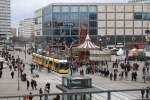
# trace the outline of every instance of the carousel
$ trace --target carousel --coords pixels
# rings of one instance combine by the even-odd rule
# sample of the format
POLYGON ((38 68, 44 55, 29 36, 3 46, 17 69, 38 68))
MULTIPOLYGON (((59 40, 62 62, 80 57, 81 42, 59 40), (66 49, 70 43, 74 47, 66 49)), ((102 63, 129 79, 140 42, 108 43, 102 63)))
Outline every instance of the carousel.
POLYGON ((89 62, 90 50, 98 50, 99 48, 100 47, 96 45, 92 42, 90 37, 89 34, 87 34, 84 42, 78 46, 74 48, 77 50, 78 54, 78 60, 81 62, 89 62))

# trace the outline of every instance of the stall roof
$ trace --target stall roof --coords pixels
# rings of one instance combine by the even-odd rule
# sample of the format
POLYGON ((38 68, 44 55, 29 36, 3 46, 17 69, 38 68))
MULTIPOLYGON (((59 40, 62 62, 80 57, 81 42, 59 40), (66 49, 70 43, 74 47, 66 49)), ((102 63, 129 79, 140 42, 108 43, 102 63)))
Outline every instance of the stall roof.
POLYGON ((76 48, 81 49, 98 49, 99 47, 95 45, 95 44, 91 42, 91 39, 88 33, 86 37, 86 38, 83 44, 80 45, 76 48))

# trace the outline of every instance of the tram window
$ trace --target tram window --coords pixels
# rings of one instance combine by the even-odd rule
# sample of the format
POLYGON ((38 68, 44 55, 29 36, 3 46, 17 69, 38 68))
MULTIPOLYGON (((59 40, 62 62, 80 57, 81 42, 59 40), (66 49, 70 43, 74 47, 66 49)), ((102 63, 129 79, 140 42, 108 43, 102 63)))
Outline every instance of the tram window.
POLYGON ((55 67, 58 68, 59 68, 59 64, 57 63, 55 63, 55 67))
POLYGON ((49 62, 50 66, 52 63, 50 60, 49 62))
POLYGON ((69 65, 68 63, 61 63, 60 66, 60 68, 65 69, 63 68, 68 69, 69 65))

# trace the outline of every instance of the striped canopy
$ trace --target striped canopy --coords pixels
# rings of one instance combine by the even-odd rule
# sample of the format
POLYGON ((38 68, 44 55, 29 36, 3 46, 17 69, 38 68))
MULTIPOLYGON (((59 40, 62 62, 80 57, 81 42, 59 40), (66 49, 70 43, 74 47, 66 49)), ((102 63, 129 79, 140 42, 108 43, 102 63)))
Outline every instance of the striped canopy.
POLYGON ((93 42, 92 44, 89 34, 87 34, 86 38, 83 44, 80 45, 76 48, 81 49, 98 49, 100 47, 96 46, 93 42))

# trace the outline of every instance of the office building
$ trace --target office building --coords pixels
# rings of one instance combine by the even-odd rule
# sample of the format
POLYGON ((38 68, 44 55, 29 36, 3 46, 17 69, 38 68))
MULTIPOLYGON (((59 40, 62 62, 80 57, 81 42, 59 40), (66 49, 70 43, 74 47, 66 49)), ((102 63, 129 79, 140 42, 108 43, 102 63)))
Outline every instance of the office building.
POLYGON ((49 40, 54 40, 51 42, 58 43, 62 43, 71 44, 72 42, 77 40, 78 43, 82 43, 82 35, 89 33, 91 38, 93 42, 97 43, 101 40, 103 44, 110 45, 115 45, 120 44, 123 46, 129 46, 133 47, 142 48, 146 45, 144 45, 145 39, 145 35, 146 31, 148 31, 150 27, 150 6, 149 4, 131 3, 132 4, 124 3, 118 3, 114 4, 51 4, 43 8, 42 9, 42 28, 43 36, 48 37, 49 37, 49 40))
POLYGON ((20 37, 29 38, 33 38, 34 34, 34 30, 35 20, 34 18, 27 18, 29 19, 25 19, 21 21, 20 21, 19 25, 18 36, 20 37))
POLYGON ((11 16, 10 11, 10 0, 0 0, 0 37, 1 41, 3 38, 4 40, 9 38, 10 32, 10 26, 11 24, 10 19, 11 21, 10 14, 11 16))

